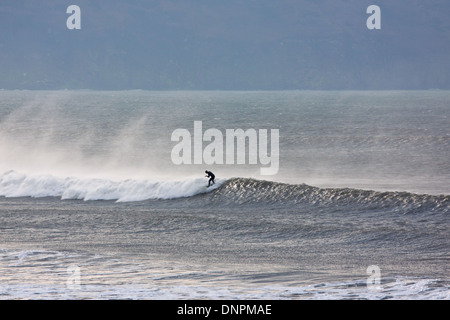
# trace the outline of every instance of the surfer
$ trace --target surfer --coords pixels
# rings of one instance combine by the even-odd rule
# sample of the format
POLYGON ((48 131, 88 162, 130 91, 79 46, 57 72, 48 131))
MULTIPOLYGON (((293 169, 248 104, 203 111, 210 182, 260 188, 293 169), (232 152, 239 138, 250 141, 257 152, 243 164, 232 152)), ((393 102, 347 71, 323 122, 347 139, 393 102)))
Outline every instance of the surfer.
POLYGON ((211 184, 212 181, 212 184, 215 184, 215 175, 210 171, 206 170, 205 172, 207 175, 205 176, 210 178, 208 184, 208 188, 211 184))

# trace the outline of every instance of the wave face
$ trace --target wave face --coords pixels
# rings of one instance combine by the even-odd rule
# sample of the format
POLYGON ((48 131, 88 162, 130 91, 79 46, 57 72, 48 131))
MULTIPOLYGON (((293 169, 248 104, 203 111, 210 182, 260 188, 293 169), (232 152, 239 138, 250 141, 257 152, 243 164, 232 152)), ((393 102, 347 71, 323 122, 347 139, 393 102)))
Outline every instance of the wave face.
POLYGON ((58 197, 64 200, 114 200, 118 202, 127 202, 151 200, 188 198, 192 201, 204 201, 227 205, 249 205, 258 206, 279 205, 296 205, 301 204, 319 206, 337 206, 345 208, 349 206, 360 209, 386 209, 405 212, 428 211, 448 212, 450 205, 450 195, 439 196, 404 192, 382 192, 345 188, 320 188, 302 184, 297 185, 246 178, 219 179, 213 187, 207 188, 205 178, 190 178, 179 181, 161 181, 128 179, 117 181, 105 179, 80 178, 72 177, 61 178, 51 175, 28 175, 14 171, 10 171, 0 175, 0 196, 9 197, 58 197), (206 199, 193 197, 206 193, 210 194, 206 199))
POLYGON ((220 189, 211 196, 215 199, 243 204, 246 203, 282 203, 290 202, 296 204, 306 203, 314 205, 337 205, 341 206, 350 205, 356 205, 376 208, 395 207, 407 210, 429 210, 434 211, 436 210, 448 212, 450 203, 450 195, 438 195, 416 194, 405 192, 383 192, 346 188, 320 188, 311 186, 304 184, 294 185, 283 183, 257 180, 245 178, 235 178, 227 181, 222 185, 220 189))

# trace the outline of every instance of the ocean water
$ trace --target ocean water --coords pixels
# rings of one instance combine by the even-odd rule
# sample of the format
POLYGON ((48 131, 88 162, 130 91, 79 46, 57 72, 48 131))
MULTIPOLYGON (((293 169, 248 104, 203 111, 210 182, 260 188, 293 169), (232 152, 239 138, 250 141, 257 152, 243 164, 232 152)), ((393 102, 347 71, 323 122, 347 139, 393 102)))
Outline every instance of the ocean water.
MULTIPOLYGON (((450 91, 323 92, 319 91, 255 92, 156 92, 135 90, 111 92, 89 91, 0 91, 0 299, 450 299, 450 231, 450 91), (194 144, 195 122, 202 124, 202 133, 209 129, 225 134, 228 129, 279 130, 279 162, 276 175, 261 175, 260 169, 269 165, 260 161, 250 163, 250 147, 243 164, 206 164, 174 164, 173 151, 178 142, 170 139, 177 128, 190 132, 194 144), (208 169, 216 174, 216 184, 209 189, 203 172, 208 169)), ((203 141, 202 150, 212 142, 203 141)), ((269 145, 274 160, 274 145, 269 145)))

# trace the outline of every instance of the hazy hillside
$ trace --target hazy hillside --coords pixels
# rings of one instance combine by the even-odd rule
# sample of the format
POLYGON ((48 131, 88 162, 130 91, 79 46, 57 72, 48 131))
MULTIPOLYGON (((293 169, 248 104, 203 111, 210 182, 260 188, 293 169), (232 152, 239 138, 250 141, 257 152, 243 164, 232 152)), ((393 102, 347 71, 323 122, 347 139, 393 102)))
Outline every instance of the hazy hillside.
POLYGON ((0 89, 80 89, 272 89, 450 89, 450 2, 446 0, 423 1, 419 0, 316 0, 133 0, 129 1, 121 0, 2 0, 0 7, 0 89), (381 6, 382 30, 367 30, 367 7, 372 4, 381 6), (71 3, 81 7, 81 30, 70 30, 66 28, 67 8, 71 3))

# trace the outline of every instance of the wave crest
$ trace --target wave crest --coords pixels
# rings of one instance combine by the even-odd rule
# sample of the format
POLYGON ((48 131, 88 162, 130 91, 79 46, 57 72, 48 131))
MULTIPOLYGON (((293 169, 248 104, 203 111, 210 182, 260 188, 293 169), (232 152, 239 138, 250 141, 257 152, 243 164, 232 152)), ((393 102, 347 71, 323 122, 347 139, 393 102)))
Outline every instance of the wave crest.
POLYGON ((115 200, 118 202, 141 201, 151 199, 171 199, 185 197, 190 197, 199 194, 209 192, 220 186, 223 181, 219 180, 212 188, 206 188, 206 184, 205 179, 197 178, 192 178, 181 181, 163 181, 141 180, 127 179, 129 180, 116 181, 104 179, 84 179, 72 177, 62 178, 51 175, 26 175, 12 170, 0 175, 0 196, 11 197, 59 197, 64 200, 71 199, 86 200, 115 200))

